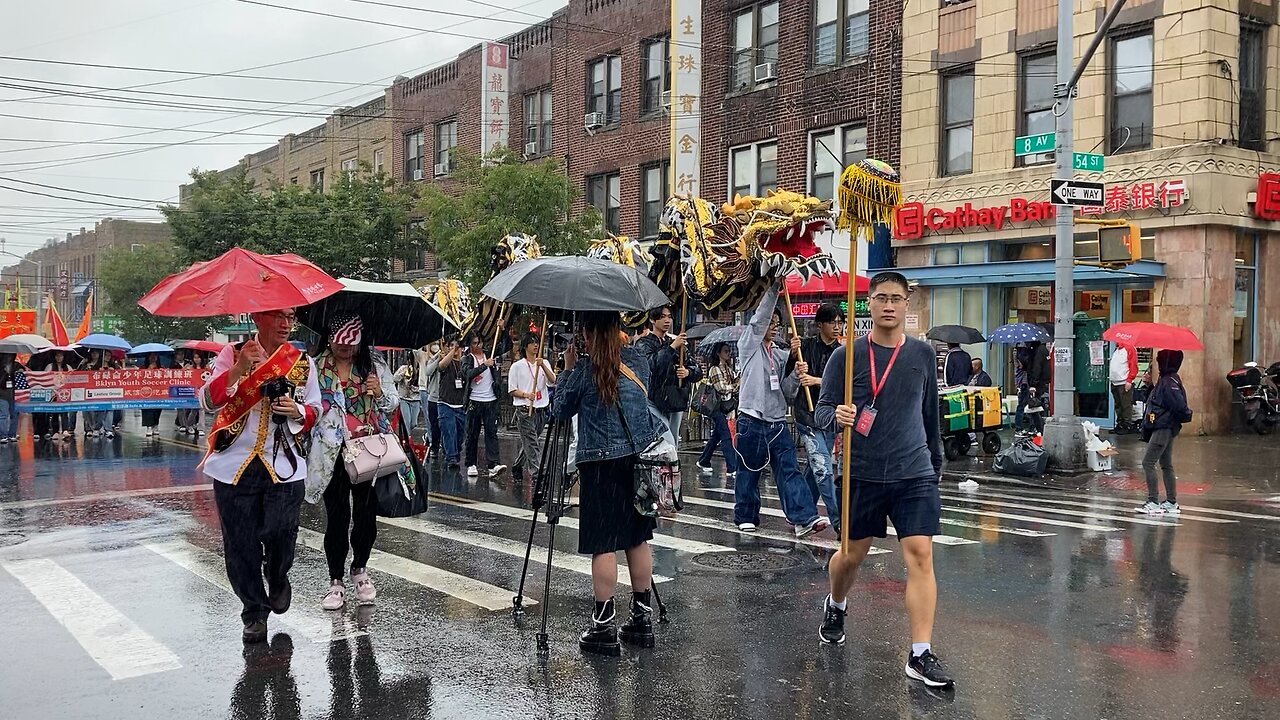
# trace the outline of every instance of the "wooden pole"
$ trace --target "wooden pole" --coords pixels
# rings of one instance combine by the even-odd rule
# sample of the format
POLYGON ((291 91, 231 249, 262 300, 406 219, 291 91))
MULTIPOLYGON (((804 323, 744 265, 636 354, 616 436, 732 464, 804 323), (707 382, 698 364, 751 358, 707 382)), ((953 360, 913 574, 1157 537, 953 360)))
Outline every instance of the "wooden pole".
POLYGON ((494 337, 492 343, 490 357, 496 356, 496 351, 501 334, 504 328, 506 317, 506 313, 509 308, 505 303, 500 304, 494 337))
MULTIPOLYGON (((850 552, 849 531, 850 533, 851 464, 852 427, 845 427, 842 432, 843 445, 842 460, 841 534, 841 552, 847 557, 850 552)), ((843 405, 852 405, 854 355, 853 351, 855 340, 852 323, 846 323, 843 405)), ((850 237, 848 271, 847 312, 853 315, 856 301, 858 229, 856 225, 850 237)))
MULTIPOLYGON (((793 313, 790 312, 792 305, 788 289, 784 279, 783 286, 784 301, 788 311, 787 315, 789 319, 790 327, 793 337, 799 337, 799 334, 793 313)), ((807 387, 802 386, 801 391, 804 395, 807 402, 809 411, 814 412, 814 406, 812 396, 807 387)), ((799 352, 799 362, 805 362, 802 351, 799 352)))
MULTIPOLYGON (((539 341, 539 349, 537 355, 539 364, 535 367, 533 377, 533 387, 531 391, 536 395, 539 378, 542 367, 543 355, 547 333, 547 327, 548 314, 544 308, 544 313, 539 341)), ((534 402, 536 398, 531 398, 527 413, 528 415, 532 415, 534 411, 534 402)), ((524 349, 522 346, 519 352, 523 355, 524 349)))
MULTIPOLYGON (((682 310, 679 335, 681 335, 686 332, 688 300, 688 294, 686 290, 682 292, 682 310)), ((685 354, 687 347, 687 343, 681 346, 678 366, 685 367, 685 354)), ((683 387, 683 378, 677 382, 679 386, 683 387)))

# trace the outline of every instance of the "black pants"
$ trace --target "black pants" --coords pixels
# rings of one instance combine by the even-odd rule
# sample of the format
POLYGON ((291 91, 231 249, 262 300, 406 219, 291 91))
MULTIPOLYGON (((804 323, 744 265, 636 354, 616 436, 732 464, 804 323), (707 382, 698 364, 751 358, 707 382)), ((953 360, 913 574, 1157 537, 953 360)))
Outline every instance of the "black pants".
POLYGON ((465 450, 465 464, 469 467, 477 464, 479 438, 482 424, 485 436, 485 447, 487 462, 487 468, 491 469, 500 463, 499 448, 497 435, 498 401, 471 401, 467 416, 467 432, 465 450))
POLYGON ((142 420, 141 422, 142 426, 151 428, 158 427, 160 419, 161 411, 160 409, 142 409, 141 412, 142 420))
POLYGON ((38 412, 32 414, 33 430, 33 435, 38 436, 50 434, 57 434, 61 432, 62 413, 56 413, 38 412))
POLYGON ((376 501, 373 491, 373 482, 352 484, 340 457, 336 464, 333 476, 323 494, 327 518, 324 540, 324 546, 331 579, 343 579, 346 556, 349 548, 352 552, 352 569, 362 569, 366 567, 376 536, 376 501), (348 545, 348 529, 350 525, 350 542, 348 545))
POLYGON ((441 445, 441 428, 439 414, 438 401, 427 401, 427 414, 430 430, 430 448, 433 453, 439 456, 441 445))
POLYGON ((275 589, 286 581, 295 556, 295 546, 299 523, 299 513, 305 490, 303 482, 274 483, 261 461, 256 459, 246 468, 236 485, 214 481, 215 497, 221 524, 228 580, 244 606, 240 617, 246 623, 266 619, 270 612, 267 589, 263 586, 263 574, 265 569, 267 585, 275 589))

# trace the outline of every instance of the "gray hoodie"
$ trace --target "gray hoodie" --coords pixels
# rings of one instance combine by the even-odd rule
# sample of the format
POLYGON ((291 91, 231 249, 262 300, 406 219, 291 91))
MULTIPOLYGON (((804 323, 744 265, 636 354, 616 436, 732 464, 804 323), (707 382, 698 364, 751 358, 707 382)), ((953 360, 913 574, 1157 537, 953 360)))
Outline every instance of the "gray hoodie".
POLYGON ((798 394, 799 380, 789 348, 765 348, 764 336, 768 329, 778 297, 779 287, 775 282, 764 294, 750 322, 748 329, 738 340, 739 364, 741 372, 738 411, 760 420, 771 423, 784 422, 788 407, 798 394), (779 389, 772 390, 770 378, 776 374, 779 380, 779 389))

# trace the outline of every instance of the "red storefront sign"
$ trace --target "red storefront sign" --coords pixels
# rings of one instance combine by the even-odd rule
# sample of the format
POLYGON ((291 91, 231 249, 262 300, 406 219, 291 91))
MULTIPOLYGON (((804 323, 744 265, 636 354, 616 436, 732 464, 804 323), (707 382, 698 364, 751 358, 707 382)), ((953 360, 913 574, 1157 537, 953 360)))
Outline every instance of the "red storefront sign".
POLYGON ((1262 173, 1259 177, 1256 200, 1254 206, 1254 210, 1257 217, 1267 220, 1280 220, 1280 174, 1274 173, 1262 173))
POLYGON ((1081 209, 1081 215, 1094 215, 1132 210, 1168 209, 1182 205, 1189 199, 1185 181, 1181 178, 1159 181, 1144 181, 1130 185, 1118 184, 1109 184, 1106 188, 1103 207, 1089 207, 1081 209))
POLYGON ((980 228, 999 231, 1011 224, 1049 219, 1055 216, 1054 204, 1047 201, 1033 201, 1022 198, 1010 198, 1008 205, 976 206, 968 202, 950 209, 935 207, 927 208, 920 202, 906 202, 895 209, 894 226, 894 236, 898 239, 918 239, 926 233, 952 229, 980 228))

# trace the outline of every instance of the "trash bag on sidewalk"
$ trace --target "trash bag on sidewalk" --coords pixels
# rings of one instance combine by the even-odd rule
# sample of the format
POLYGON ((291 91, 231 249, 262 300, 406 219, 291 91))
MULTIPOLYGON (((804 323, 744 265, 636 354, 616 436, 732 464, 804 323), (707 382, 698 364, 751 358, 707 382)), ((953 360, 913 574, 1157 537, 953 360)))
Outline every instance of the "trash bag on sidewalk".
POLYGON ((1030 439, 1019 439, 996 455, 993 464, 993 471, 1002 474, 1026 477, 1037 477, 1043 475, 1047 467, 1049 457, 1043 448, 1030 439))

